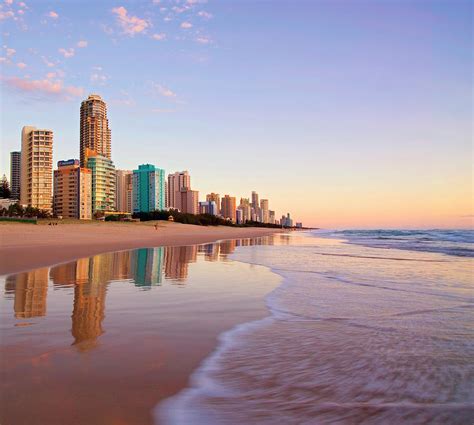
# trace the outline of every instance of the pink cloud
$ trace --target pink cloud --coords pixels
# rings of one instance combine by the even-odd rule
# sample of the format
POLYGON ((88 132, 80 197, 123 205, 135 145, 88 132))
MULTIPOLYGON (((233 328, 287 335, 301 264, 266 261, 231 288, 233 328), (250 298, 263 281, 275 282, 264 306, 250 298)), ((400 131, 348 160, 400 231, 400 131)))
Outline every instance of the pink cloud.
POLYGON ((158 33, 160 34, 153 34, 152 38, 159 41, 164 40, 166 38, 166 34, 162 33, 158 33))
POLYGON ((142 19, 136 16, 129 15, 127 9, 122 6, 112 9, 112 13, 116 14, 117 23, 121 28, 124 34, 132 36, 143 32, 149 27, 149 23, 144 19, 142 19))
POLYGON ((77 47, 80 48, 84 48, 88 46, 88 42, 85 40, 81 40, 77 43, 77 47))
POLYGON ((41 58, 45 64, 49 67, 54 67, 55 65, 54 63, 48 60, 49 59, 44 56, 41 56, 41 58))
POLYGON ((199 13, 198 11, 198 16, 199 16, 206 19, 210 19, 214 16, 212 14, 205 11, 200 11, 199 13))
POLYGON ((160 84, 153 82, 151 84, 156 93, 162 96, 170 98, 174 98, 178 95, 171 90, 160 84))
POLYGON ((75 52, 73 48, 66 49, 62 48, 61 48, 57 50, 59 51, 58 52, 62 54, 65 58, 69 58, 74 56, 75 52))
POLYGON ((14 18, 14 16, 15 16, 13 11, 0 11, 0 21, 3 20, 10 18, 14 18))
POLYGON ((17 67, 21 69, 23 69, 27 67, 28 66, 24 63, 22 62, 18 62, 20 63, 17 63, 17 67))
POLYGON ((206 36, 200 36, 196 38, 196 41, 201 44, 208 44, 212 42, 211 38, 206 36))
POLYGON ((46 79, 42 80, 33 80, 17 77, 3 78, 4 84, 11 88, 16 90, 21 93, 35 95, 42 98, 46 97, 51 99, 70 100, 76 97, 80 97, 84 95, 84 91, 82 87, 66 86, 65 87, 62 80, 54 80, 54 81, 46 79))
POLYGON ((59 18, 59 14, 58 13, 54 11, 50 11, 47 15, 49 17, 53 19, 55 19, 59 18))
POLYGON ((184 29, 188 29, 192 27, 192 24, 188 22, 182 22, 180 26, 180 27, 184 29))

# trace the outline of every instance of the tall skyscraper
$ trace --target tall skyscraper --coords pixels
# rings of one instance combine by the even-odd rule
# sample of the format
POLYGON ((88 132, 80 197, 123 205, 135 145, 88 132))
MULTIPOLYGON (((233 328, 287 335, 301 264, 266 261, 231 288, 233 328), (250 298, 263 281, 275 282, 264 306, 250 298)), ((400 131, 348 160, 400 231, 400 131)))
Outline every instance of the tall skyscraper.
POLYGON ((77 159, 58 162, 58 169, 54 171, 54 195, 53 210, 56 215, 64 218, 87 219, 92 219, 92 173, 90 169, 86 168, 81 168, 77 159))
POLYGON ((220 195, 217 193, 211 193, 206 195, 206 201, 208 202, 212 202, 213 200, 216 204, 218 214, 219 213, 221 208, 220 195))
POLYGON ((80 163, 81 167, 86 167, 86 149, 93 150, 96 154, 111 160, 111 131, 108 126, 107 111, 106 104, 100 96, 96 94, 91 94, 86 100, 82 101, 80 109, 80 163))
POLYGON ((20 204, 49 211, 52 211, 52 185, 53 133, 51 130, 39 129, 29 126, 25 126, 22 130, 22 138, 20 188, 20 204))
POLYGON ((133 201, 132 197, 133 179, 133 172, 129 170, 116 170, 116 202, 115 207, 116 211, 131 213, 133 212, 133 201))
POLYGON ((17 151, 10 152, 10 181, 11 197, 14 199, 20 199, 20 186, 21 164, 21 152, 17 151))
POLYGON ((251 196, 251 206, 256 212, 259 207, 259 195, 254 191, 252 191, 251 196))
POLYGON ((234 222, 236 221, 236 198, 234 197, 230 197, 229 195, 225 195, 221 200, 221 215, 222 215, 224 219, 229 219, 234 222))
POLYGON ((239 207, 238 207, 242 212, 242 223, 244 223, 248 220, 252 220, 251 213, 251 208, 250 203, 248 198, 241 198, 239 207))
POLYGON ((269 221, 269 201, 266 199, 261 199, 260 204, 260 216, 261 220, 259 220, 263 223, 268 223, 269 221))
POLYGON ((194 214, 199 214, 199 192, 191 189, 183 188, 177 195, 176 204, 176 208, 185 213, 194 214))
POLYGON ((167 207, 172 208, 178 208, 178 195, 182 189, 191 189, 191 179, 188 171, 183 171, 181 172, 177 172, 168 175, 167 195, 168 201, 167 207))
POLYGON ((150 164, 139 165, 138 170, 133 170, 133 188, 132 192, 133 196, 133 212, 150 212, 156 210, 163 210, 165 207, 165 171, 150 164))
POLYGON ((85 166, 91 170, 92 176, 92 214, 101 211, 114 211, 115 205, 115 168, 113 162, 109 159, 96 153, 96 152, 86 148, 85 153, 85 166))

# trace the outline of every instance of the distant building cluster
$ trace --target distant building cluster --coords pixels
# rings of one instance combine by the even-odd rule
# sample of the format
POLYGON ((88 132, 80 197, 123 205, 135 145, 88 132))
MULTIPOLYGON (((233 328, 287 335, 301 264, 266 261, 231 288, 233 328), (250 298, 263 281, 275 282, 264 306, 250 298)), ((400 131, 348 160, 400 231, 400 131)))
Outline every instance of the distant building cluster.
MULTIPOLYGON (((274 224, 286 227, 295 227, 289 213, 278 221, 274 211, 269 209, 269 199, 259 199, 258 193, 253 191, 250 198, 241 198, 237 206, 236 197, 226 194, 222 197, 217 193, 207 194, 204 202, 199 200, 199 192, 192 189, 189 171, 177 171, 166 176, 165 170, 152 164, 140 164, 133 170, 122 170, 116 169, 111 157, 111 133, 107 116, 107 105, 99 95, 91 94, 86 100, 82 101, 80 109, 80 130, 79 159, 60 160, 57 164, 57 168, 53 171, 53 131, 29 126, 23 127, 21 137, 21 151, 11 152, 10 176, 11 198, 19 200, 20 204, 48 211, 58 217, 88 220, 100 215, 117 213, 128 214, 174 209, 191 214, 208 214, 221 217, 237 224, 243 224, 249 222, 274 224)), ((296 227, 302 227, 302 223, 297 223, 296 227)))

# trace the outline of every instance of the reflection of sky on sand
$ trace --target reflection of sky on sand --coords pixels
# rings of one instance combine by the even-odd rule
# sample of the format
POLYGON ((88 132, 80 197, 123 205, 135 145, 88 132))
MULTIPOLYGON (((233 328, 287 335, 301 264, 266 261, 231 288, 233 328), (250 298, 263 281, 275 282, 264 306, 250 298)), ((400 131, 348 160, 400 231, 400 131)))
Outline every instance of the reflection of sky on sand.
POLYGON ((44 268, 3 278, 5 291, 0 303, 2 349, 0 354, 3 381, 1 390, 5 408, 0 416, 0 423, 60 424, 69 423, 107 424, 122 423, 138 424, 151 422, 150 410, 160 398, 173 393, 185 384, 189 374, 213 348, 218 334, 236 324, 267 315, 262 298, 279 283, 279 278, 265 269, 231 261, 227 257, 239 246, 274 243, 272 237, 229 241, 197 246, 147 248, 103 254, 48 268, 44 268), (91 401, 90 389, 102 394, 91 401), (82 409, 87 402, 89 412, 82 409))

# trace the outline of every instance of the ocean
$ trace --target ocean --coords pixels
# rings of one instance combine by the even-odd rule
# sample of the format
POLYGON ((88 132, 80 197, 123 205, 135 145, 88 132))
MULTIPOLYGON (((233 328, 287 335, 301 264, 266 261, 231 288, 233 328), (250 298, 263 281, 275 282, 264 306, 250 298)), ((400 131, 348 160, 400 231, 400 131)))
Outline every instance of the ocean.
POLYGON ((474 423, 474 351, 473 272, 474 232, 459 230, 408 231, 404 230, 348 230, 344 231, 295 232, 275 236, 272 244, 240 247, 229 257, 235 261, 267 267, 284 281, 266 297, 269 317, 239 325, 221 335, 218 347, 193 374, 188 388, 157 405, 155 415, 156 423, 179 424, 468 424, 474 423))

